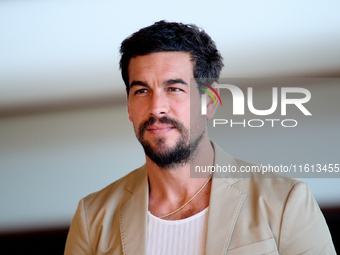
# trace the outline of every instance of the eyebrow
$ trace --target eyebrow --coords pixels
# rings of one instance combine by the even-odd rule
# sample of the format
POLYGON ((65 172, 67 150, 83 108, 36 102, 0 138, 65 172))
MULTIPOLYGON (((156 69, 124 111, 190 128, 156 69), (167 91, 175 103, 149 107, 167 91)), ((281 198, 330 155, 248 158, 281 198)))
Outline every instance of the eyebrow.
POLYGON ((149 87, 147 83, 140 81, 132 81, 130 85, 130 89, 131 88, 134 86, 140 86, 149 87))
POLYGON ((179 78, 180 79, 172 79, 168 80, 163 83, 164 86, 167 86, 175 84, 181 84, 188 85, 183 79, 179 78))
MULTIPOLYGON (((183 79, 179 78, 177 79, 170 79, 164 82, 163 85, 164 86, 168 86, 176 84, 179 84, 188 85, 183 79)), ((142 81, 132 81, 130 85, 130 89, 131 88, 134 86, 139 86, 148 87, 150 86, 146 83, 142 81)))

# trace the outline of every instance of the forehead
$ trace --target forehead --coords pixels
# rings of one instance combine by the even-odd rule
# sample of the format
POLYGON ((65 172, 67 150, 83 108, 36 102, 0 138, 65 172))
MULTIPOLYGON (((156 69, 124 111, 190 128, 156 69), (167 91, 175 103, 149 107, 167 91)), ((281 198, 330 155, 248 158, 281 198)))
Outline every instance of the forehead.
POLYGON ((146 79, 155 78, 162 78, 166 79, 171 78, 193 78, 193 64, 192 59, 190 53, 184 52, 158 52, 145 55, 141 56, 137 56, 131 59, 129 63, 128 73, 129 75, 129 83, 134 80, 146 79))

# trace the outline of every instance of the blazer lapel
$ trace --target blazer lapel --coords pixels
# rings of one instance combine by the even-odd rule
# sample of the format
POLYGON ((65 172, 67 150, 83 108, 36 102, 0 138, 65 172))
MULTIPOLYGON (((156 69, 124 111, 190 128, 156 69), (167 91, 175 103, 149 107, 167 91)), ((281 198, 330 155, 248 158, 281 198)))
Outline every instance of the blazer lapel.
POLYGON ((235 224, 237 220, 238 216, 245 199, 246 195, 226 183, 223 179, 215 178, 213 181, 209 209, 208 228, 207 232, 206 249, 206 255, 213 255, 226 254, 227 249, 229 245, 235 224))
POLYGON ((119 215, 121 235, 123 251, 123 254, 128 255, 136 255, 134 254, 146 255, 147 251, 147 223, 148 201, 148 183, 146 171, 146 167, 143 165, 139 174, 134 179, 130 181, 126 188, 131 194, 130 198, 129 198, 121 205, 119 215))
MULTIPOLYGON (((212 184, 212 188, 210 197, 208 225, 206 245, 206 254, 213 255, 226 254, 239 213, 246 197, 246 194, 233 187, 232 184, 241 180, 243 175, 239 174, 232 174, 232 178, 222 178, 215 172, 212 184)), ((213 143, 215 151, 215 164, 222 166, 227 166, 229 165, 238 167, 236 161, 215 144, 213 143)))

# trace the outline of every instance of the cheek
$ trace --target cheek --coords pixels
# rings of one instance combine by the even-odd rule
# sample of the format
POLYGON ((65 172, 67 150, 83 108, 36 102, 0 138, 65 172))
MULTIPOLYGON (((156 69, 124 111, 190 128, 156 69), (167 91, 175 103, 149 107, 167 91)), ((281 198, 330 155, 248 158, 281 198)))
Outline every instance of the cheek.
POLYGON ((190 128, 192 128, 194 130, 199 130, 206 125, 206 120, 207 120, 206 116, 201 114, 201 105, 199 104, 193 104, 195 105, 191 105, 189 118, 190 122, 190 128))
POLYGON ((183 103, 183 101, 176 101, 172 106, 173 111, 177 117, 178 118, 183 122, 185 123, 189 121, 190 121, 190 104, 188 103, 183 103))
POLYGON ((138 121, 138 117, 141 113, 141 109, 140 105, 137 105, 136 103, 129 101, 129 103, 127 105, 128 113, 128 117, 129 121, 133 123, 133 122, 138 121))
POLYGON ((195 92, 192 96, 191 94, 190 101, 190 110, 192 114, 199 114, 197 113, 201 114, 201 93, 200 95, 198 91, 196 91, 198 89, 194 90, 195 92))

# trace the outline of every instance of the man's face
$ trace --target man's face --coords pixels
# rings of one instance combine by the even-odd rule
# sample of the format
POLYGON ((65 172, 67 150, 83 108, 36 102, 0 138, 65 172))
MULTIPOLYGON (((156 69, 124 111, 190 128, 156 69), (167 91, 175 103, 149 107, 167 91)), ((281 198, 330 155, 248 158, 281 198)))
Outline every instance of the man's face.
POLYGON ((194 132, 190 133, 190 93, 197 93, 197 100, 199 100, 199 94, 198 89, 190 89, 190 79, 193 78, 193 64, 190 58, 190 54, 182 52, 160 52, 142 56, 138 56, 130 60, 128 73, 129 77, 130 92, 128 98, 128 104, 129 120, 133 122, 135 131, 138 139, 143 146, 146 154, 152 160, 161 167, 170 167, 175 164, 183 164, 188 162, 190 154, 190 134, 193 142, 198 143, 205 130, 205 118, 198 113, 198 125, 194 132))

